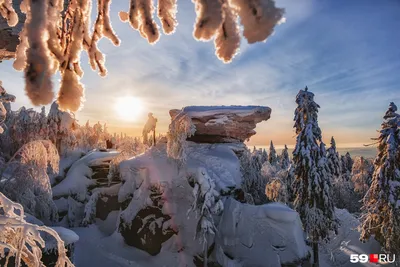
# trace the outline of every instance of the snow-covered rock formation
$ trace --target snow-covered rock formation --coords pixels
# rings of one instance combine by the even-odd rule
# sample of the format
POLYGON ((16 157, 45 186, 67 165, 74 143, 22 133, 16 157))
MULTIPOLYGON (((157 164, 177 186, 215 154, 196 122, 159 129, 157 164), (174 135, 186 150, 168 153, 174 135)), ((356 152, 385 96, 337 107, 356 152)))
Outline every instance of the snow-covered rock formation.
POLYGON ((271 114, 271 110, 269 107, 257 106, 190 106, 179 110, 175 109, 170 111, 170 116, 173 118, 182 112, 191 118, 196 130, 195 134, 189 138, 189 140, 200 143, 225 143, 242 142, 248 139, 257 133, 254 131, 256 124, 269 119, 271 114))
MULTIPOLYGON (((244 199, 238 199, 242 184, 242 175, 238 156, 244 152, 246 147, 243 141, 254 134, 255 124, 269 118, 271 110, 266 107, 188 107, 179 112, 186 112, 196 126, 197 142, 185 141, 185 162, 168 156, 168 144, 160 143, 140 155, 120 163, 119 171, 122 184, 118 194, 118 200, 121 205, 121 211, 116 222, 118 226, 117 232, 127 244, 144 251, 156 258, 175 257, 175 266, 182 264, 186 266, 202 266, 206 262, 220 266, 266 266, 265 262, 271 262, 271 266, 280 266, 287 263, 300 263, 308 254, 299 217, 295 211, 281 204, 272 204, 257 206, 241 203, 244 199)), ((178 115, 177 111, 170 111, 173 118, 178 115)))

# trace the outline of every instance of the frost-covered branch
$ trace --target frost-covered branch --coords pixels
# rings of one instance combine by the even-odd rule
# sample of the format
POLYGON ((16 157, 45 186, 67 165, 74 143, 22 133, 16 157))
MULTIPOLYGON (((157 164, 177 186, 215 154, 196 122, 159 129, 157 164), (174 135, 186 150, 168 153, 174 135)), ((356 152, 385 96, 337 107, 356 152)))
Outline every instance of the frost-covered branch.
POLYGON ((19 203, 32 214, 44 221, 50 222, 57 220, 57 208, 52 199, 52 191, 48 172, 54 173, 58 173, 59 157, 57 150, 50 141, 34 141, 23 145, 5 165, 1 171, 0 178, 6 170, 10 177, 1 184, 1 191, 9 197, 19 203))
MULTIPOLYGON (((26 93, 34 105, 49 104, 53 101, 54 95, 52 76, 58 70, 62 77, 57 100, 63 110, 77 111, 81 108, 84 101, 84 87, 80 82, 83 73, 80 63, 82 49, 87 52, 90 64, 93 70, 97 70, 100 76, 106 76, 105 55, 98 49, 98 42, 104 37, 108 38, 114 45, 118 46, 120 41, 112 27, 109 13, 112 0, 97 0, 97 14, 92 33, 89 30, 91 26, 90 20, 93 0, 47 0, 37 1, 23 0, 21 4, 21 11, 26 14, 26 20, 20 35, 20 43, 17 48, 14 69, 25 71, 26 93)), ((193 33, 195 40, 208 41, 214 39, 215 53, 219 59, 226 63, 230 62, 239 51, 240 41, 240 29, 243 28, 243 35, 250 44, 265 41, 273 32, 275 26, 283 21, 284 9, 275 7, 275 0, 192 0, 195 6, 196 16, 193 33)), ((152 0, 129 0, 129 12, 121 11, 119 15, 121 21, 130 23, 133 29, 137 30, 152 45, 160 39, 160 30, 154 18, 156 9, 164 34, 170 34, 174 32, 178 24, 176 17, 177 11, 177 0, 158 0, 157 9, 152 0)), ((12 0, 0 0, 0 15, 5 18, 10 26, 17 25, 18 17, 12 6, 12 0)))
POLYGON ((188 182, 194 182, 194 186, 193 191, 194 201, 191 208, 187 213, 195 212, 199 219, 198 222, 196 234, 195 239, 199 238, 203 244, 205 253, 204 252, 204 256, 205 266, 207 266, 206 262, 207 260, 207 251, 208 247, 207 242, 207 235, 216 235, 216 228, 213 217, 215 215, 220 215, 223 210, 223 204, 220 198, 220 194, 216 191, 214 182, 208 174, 205 168, 198 168, 197 173, 190 177, 194 180, 188 182))
POLYGON ((185 162, 187 157, 187 143, 186 139, 191 136, 195 133, 196 129, 191 119, 185 112, 181 112, 172 119, 167 136, 167 151, 168 157, 172 158, 181 162, 185 162))
POLYGON ((14 27, 18 22, 18 16, 15 11, 12 5, 12 0, 0 0, 0 15, 6 19, 8 24, 10 27, 14 27))
MULTIPOLYGON (((6 119, 7 111, 2 103, 13 102, 15 101, 15 96, 7 93, 5 89, 2 86, 2 82, 0 79, 0 124, 2 124, 6 119)), ((0 134, 3 133, 4 129, 0 126, 0 134)), ((0 5, 1 7, 1 3, 0 5)))
POLYGON ((12 201, 0 193, 0 207, 2 211, 0 213, 0 253, 1 257, 6 257, 6 261, 5 266, 8 266, 8 264, 10 257, 14 256, 16 266, 19 267, 23 263, 29 266, 41 266, 44 264, 41 262, 42 250, 45 246, 45 242, 40 235, 40 232, 46 232, 55 238, 57 242, 58 258, 55 267, 65 267, 74 266, 67 256, 63 241, 62 241, 57 232, 52 229, 45 226, 40 226, 26 222, 24 218, 24 210, 21 205, 12 201))

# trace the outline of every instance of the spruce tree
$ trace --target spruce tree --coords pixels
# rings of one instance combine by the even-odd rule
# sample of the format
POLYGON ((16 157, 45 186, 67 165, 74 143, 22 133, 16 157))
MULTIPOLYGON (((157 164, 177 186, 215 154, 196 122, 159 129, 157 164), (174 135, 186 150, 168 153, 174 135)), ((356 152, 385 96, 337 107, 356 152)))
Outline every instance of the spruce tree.
POLYGON ((268 162, 268 154, 265 149, 263 149, 261 159, 262 164, 264 164, 267 160, 268 162))
POLYGON ((360 194, 363 198, 370 186, 372 181, 373 169, 369 160, 361 156, 362 157, 357 157, 355 158, 352 170, 351 177, 352 182, 354 185, 354 191, 359 194, 360 194))
POLYGON ((268 160, 271 164, 272 165, 276 165, 278 161, 277 154, 274 146, 272 141, 271 139, 269 151, 269 156, 268 160))
POLYGON ((328 164, 329 169, 332 175, 332 178, 335 179, 339 178, 341 174, 341 161, 338 153, 336 149, 336 143, 334 138, 332 135, 331 141, 331 145, 328 150, 327 152, 328 164))
POLYGON ((400 253, 400 115, 396 113, 397 109, 395 104, 391 102, 387 111, 383 118, 384 120, 381 126, 380 134, 377 139, 379 143, 378 148, 378 153, 374 161, 374 171, 371 186, 363 200, 362 214, 361 219, 362 223, 360 227, 361 231, 361 240, 368 240, 372 234, 380 242, 386 252, 396 254, 400 253))
POLYGON ((353 163, 354 163, 349 152, 348 152, 344 155, 346 156, 341 156, 341 166, 342 176, 343 174, 348 181, 350 179, 350 175, 352 170, 353 163))
POLYGON ((288 150, 287 146, 285 145, 284 149, 282 151, 280 161, 281 168, 284 170, 287 170, 288 169, 290 165, 290 161, 289 157, 288 150))
POLYGON ((337 231, 337 222, 335 217, 333 201, 331 196, 330 179, 329 169, 327 165, 326 153, 322 139, 321 131, 318 125, 318 113, 319 105, 314 100, 314 94, 308 91, 307 86, 304 90, 300 90, 296 98, 297 107, 295 111, 294 126, 296 133, 296 145, 293 154, 293 159, 295 167, 294 172, 295 177, 294 186, 294 193, 295 197, 294 206, 298 212, 302 220, 304 229, 313 245, 314 259, 314 266, 319 266, 318 251, 318 242, 322 240, 328 240, 330 231, 337 231))

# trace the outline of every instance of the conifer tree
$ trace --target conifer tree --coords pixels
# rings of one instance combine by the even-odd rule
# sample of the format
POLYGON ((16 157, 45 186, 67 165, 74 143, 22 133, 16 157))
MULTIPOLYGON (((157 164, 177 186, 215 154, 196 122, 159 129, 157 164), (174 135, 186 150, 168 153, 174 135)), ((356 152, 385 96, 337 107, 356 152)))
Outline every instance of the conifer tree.
POLYGON ((397 109, 395 104, 391 102, 388 109, 383 117, 384 121, 381 125, 380 135, 377 139, 379 143, 378 148, 378 153, 374 161, 374 171, 371 186, 363 200, 363 204, 360 229, 361 233, 360 240, 368 240, 373 235, 380 242, 386 252, 396 254, 400 253, 400 115, 396 113, 397 109))
POLYGON ((261 157, 261 161, 263 165, 266 161, 268 161, 268 154, 266 150, 264 149, 263 149, 261 157))
POLYGON ((278 161, 277 154, 274 146, 272 140, 271 140, 270 144, 269 153, 269 157, 268 159, 271 164, 272 165, 276 165, 276 164, 278 161))
POLYGON ((280 161, 281 168, 285 170, 289 168, 290 164, 289 154, 288 153, 288 149, 286 145, 285 145, 284 149, 282 151, 280 161))
POLYGON ((337 222, 335 218, 333 201, 331 195, 329 168, 327 167, 326 153, 322 139, 321 131, 318 125, 318 113, 319 105, 314 100, 314 94, 308 91, 307 86, 304 90, 300 90, 296 97, 297 107, 295 111, 294 126, 297 135, 295 148, 293 152, 293 159, 295 166, 294 173, 295 177, 294 186, 294 192, 295 196, 294 207, 298 211, 303 223, 303 227, 311 242, 313 242, 314 266, 319 266, 318 251, 318 242, 321 240, 328 240, 330 231, 337 230, 337 222))
POLYGON ((348 181, 350 179, 350 175, 352 170, 353 163, 353 159, 351 157, 350 153, 348 152, 344 155, 346 156, 341 156, 341 165, 342 175, 345 175, 348 181))
POLYGON ((354 191, 364 197, 371 184, 372 180, 373 170, 373 165, 371 169, 371 165, 370 161, 361 156, 362 157, 357 157, 355 158, 352 170, 351 177, 352 182, 354 185, 354 191))
POLYGON ((334 138, 332 135, 331 141, 331 145, 328 150, 327 153, 328 162, 328 166, 332 175, 333 179, 338 178, 341 174, 341 163, 340 159, 339 154, 336 149, 336 143, 334 138))

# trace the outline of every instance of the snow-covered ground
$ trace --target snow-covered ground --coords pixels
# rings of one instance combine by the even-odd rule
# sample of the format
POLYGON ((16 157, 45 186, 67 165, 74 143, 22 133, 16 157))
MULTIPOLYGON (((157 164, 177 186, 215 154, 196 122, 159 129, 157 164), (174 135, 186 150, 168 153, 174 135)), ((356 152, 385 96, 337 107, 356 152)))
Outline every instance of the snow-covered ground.
MULTIPOLYGON (((321 262, 321 267, 328 266, 359 267, 376 267, 380 265, 369 263, 350 263, 350 254, 377 254, 382 253, 380 244, 372 238, 365 243, 359 242, 360 234, 357 230, 360 221, 346 210, 340 209, 335 209, 336 215, 340 222, 340 227, 337 235, 327 244, 320 246, 321 262)), ((394 266, 394 264, 385 264, 385 266, 394 266)))

